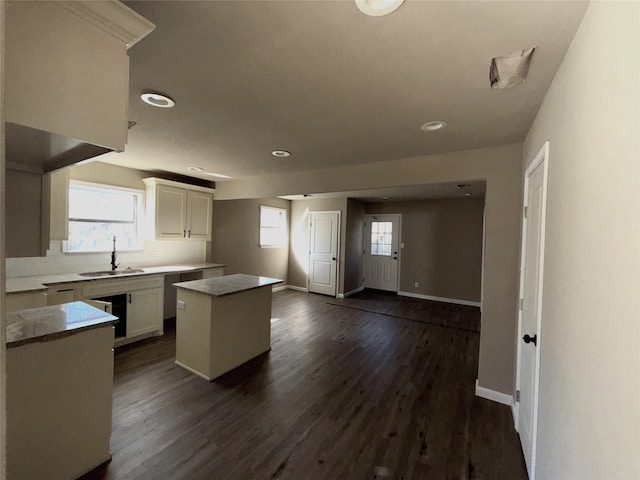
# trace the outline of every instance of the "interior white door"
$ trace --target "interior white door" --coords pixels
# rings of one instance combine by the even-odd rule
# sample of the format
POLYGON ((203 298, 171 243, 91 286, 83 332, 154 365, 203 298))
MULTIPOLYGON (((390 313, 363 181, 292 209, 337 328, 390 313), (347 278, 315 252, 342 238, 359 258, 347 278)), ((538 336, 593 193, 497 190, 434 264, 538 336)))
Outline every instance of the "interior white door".
POLYGON ((369 288, 397 292, 398 288, 399 237, 400 215, 365 215, 365 245, 364 258, 365 278, 364 287, 369 288))
POLYGON ((318 293, 335 296, 337 284, 337 269, 339 226, 340 216, 339 212, 310 212, 309 257, 309 283, 308 288, 310 292, 318 293))
POLYGON ((518 355, 519 359, 519 383, 518 429, 528 472, 531 480, 535 479, 535 450, 537 427, 538 393, 539 346, 541 318, 542 280, 546 199, 546 178, 545 171, 547 146, 541 151, 542 159, 535 162, 527 172, 525 190, 525 216, 523 224, 523 239, 521 289, 521 306, 518 355))

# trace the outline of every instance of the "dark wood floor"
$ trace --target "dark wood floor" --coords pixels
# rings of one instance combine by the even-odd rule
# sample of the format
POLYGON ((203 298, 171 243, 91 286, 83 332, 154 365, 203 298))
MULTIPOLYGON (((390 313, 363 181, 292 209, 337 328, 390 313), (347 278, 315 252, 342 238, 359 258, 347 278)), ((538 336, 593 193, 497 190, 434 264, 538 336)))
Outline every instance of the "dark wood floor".
POLYGON ((273 294, 272 351, 210 383, 174 365, 175 333, 116 350, 111 463, 89 474, 84 479, 296 479, 527 479, 509 408, 474 396, 478 354, 477 309, 424 304, 431 302, 365 293, 343 301, 313 294, 285 291, 273 294), (419 316, 418 312, 442 312, 447 309, 450 321, 419 316))

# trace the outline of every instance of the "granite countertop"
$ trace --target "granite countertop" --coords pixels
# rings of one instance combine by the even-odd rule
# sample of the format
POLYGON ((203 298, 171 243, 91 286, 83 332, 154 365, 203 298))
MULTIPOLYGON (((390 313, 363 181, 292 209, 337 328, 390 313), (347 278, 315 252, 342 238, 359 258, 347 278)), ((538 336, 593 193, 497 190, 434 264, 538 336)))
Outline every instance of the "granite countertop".
POLYGON ((225 267, 225 264, 211 263, 199 263, 197 264, 169 265, 164 266, 140 267, 144 271, 127 273, 125 268, 121 274, 110 276, 84 276, 77 273, 70 273, 36 276, 14 277, 10 277, 6 279, 6 294, 33 292, 43 291, 47 290, 47 285, 114 279, 148 275, 161 274, 182 273, 197 270, 225 267))
POLYGON ((282 283, 282 280, 268 277, 256 276, 244 274, 234 274, 226 276, 185 282, 175 283, 173 285, 180 288, 197 292, 213 296, 222 296, 235 293, 266 286, 282 283))
POLYGON ((59 305, 15 311, 7 314, 6 339, 7 349, 30 343, 53 340, 91 329, 112 325, 119 318, 82 302, 73 302, 59 305))

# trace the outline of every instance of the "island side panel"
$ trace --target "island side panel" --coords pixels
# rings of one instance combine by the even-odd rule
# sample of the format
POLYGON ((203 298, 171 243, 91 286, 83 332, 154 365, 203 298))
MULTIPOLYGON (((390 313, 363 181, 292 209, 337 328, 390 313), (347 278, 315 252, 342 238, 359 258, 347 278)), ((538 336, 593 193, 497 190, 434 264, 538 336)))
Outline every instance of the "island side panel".
POLYGON ((114 328, 109 325, 46 342, 35 342, 7 349, 7 479, 65 479, 76 478, 110 459, 109 443, 112 423, 113 361, 114 328))
POLYGON ((209 380, 213 379, 210 369, 211 345, 211 311, 212 297, 205 294, 178 288, 177 295, 177 302, 184 302, 184 309, 177 308, 176 331, 176 363, 181 366, 209 380))
POLYGON ((233 369, 270 349, 272 287, 268 285, 263 287, 252 289, 229 295, 213 297, 212 308, 211 354, 210 372, 213 379, 233 369))

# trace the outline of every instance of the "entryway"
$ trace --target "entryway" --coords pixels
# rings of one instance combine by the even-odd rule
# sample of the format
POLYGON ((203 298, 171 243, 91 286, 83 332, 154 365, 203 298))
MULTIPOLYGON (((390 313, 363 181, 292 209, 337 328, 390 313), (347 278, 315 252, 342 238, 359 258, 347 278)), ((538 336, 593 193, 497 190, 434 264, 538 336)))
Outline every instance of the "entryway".
POLYGON ((364 284, 365 288, 397 292, 398 288, 399 253, 399 235, 401 223, 401 214, 387 214, 385 215, 365 215, 364 262, 364 284))

